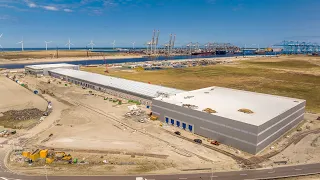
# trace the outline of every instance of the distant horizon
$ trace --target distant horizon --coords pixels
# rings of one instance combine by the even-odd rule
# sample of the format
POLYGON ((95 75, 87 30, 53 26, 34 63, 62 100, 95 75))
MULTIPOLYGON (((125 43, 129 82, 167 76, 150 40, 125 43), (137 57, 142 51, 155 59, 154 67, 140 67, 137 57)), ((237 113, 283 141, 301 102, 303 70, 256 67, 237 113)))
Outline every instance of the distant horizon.
MULTIPOLYGON (((123 49, 133 49, 132 47, 127 47, 123 46, 123 47, 118 46, 113 49, 113 47, 94 47, 93 50, 98 49, 106 49, 115 50, 115 52, 118 48, 123 49)), ((78 49, 80 50, 84 50, 89 49, 87 50, 92 50, 91 47, 71 47, 70 50, 78 49)), ((69 48, 67 47, 48 47, 47 50, 56 50, 58 48, 58 49, 69 50, 69 48)), ((21 51, 21 47, 12 47, 8 48, 0 48, 0 52, 4 50, 11 50, 15 49, 19 50, 20 49, 21 51)), ((29 49, 37 49, 46 50, 46 49, 45 47, 24 47, 24 49, 25 51, 29 49)), ((134 49, 147 49, 147 47, 135 47, 134 49)), ((244 49, 259 49, 256 47, 247 47, 244 49)), ((173 48, 186 48, 182 46, 181 46, 177 46, 173 48)), ((269 47, 260 47, 260 49, 271 48, 269 47)), ((277 46, 273 48, 281 48, 277 46)), ((157 48, 161 49, 164 47, 159 47, 157 48)), ((239 47, 241 49, 245 47, 239 47)))

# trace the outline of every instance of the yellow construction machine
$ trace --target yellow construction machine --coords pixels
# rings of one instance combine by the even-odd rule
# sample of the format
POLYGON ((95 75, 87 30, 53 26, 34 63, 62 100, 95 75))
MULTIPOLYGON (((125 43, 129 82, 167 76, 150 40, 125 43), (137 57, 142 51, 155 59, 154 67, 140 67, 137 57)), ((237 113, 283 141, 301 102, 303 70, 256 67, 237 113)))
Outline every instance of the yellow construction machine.
POLYGON ((56 151, 54 155, 55 155, 55 159, 58 160, 62 160, 67 161, 72 160, 72 156, 69 154, 64 153, 66 152, 60 151, 56 151))

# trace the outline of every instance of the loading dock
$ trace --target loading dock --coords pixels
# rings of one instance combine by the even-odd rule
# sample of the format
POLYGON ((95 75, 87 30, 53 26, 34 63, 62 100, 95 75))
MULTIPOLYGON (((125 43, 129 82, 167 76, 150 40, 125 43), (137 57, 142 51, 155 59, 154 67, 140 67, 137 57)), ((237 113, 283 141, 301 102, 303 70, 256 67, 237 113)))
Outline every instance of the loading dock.
POLYGON ((176 126, 179 127, 180 127, 180 121, 177 120, 176 122, 176 126))
POLYGON ((186 129, 186 123, 182 123, 182 127, 185 131, 186 129))
POLYGON ((169 123, 169 118, 167 117, 166 116, 166 120, 165 120, 168 125, 169 123))

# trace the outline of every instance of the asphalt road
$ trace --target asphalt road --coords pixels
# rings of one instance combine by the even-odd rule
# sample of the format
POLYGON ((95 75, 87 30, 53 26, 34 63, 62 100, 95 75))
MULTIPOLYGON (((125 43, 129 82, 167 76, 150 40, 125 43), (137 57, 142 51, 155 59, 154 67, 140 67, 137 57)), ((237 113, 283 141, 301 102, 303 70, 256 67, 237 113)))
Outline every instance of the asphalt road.
MULTIPOLYGON (((271 179, 279 177, 297 176, 301 175, 314 174, 320 173, 320 163, 314 164, 299 165, 293 166, 280 167, 272 169, 247 170, 241 171, 222 172, 210 173, 185 174, 167 175, 153 175, 141 176, 137 175, 133 176, 74 176, 47 176, 49 177, 41 176, 26 176, 14 174, 8 171, 4 166, 1 160, 0 167, 0 180, 134 180, 138 177, 143 177, 149 180, 212 180, 232 180, 267 179, 271 179)), ((0 159, 4 159, 4 153, 0 153, 0 159)), ((45 168, 43 171, 45 172, 45 168)))

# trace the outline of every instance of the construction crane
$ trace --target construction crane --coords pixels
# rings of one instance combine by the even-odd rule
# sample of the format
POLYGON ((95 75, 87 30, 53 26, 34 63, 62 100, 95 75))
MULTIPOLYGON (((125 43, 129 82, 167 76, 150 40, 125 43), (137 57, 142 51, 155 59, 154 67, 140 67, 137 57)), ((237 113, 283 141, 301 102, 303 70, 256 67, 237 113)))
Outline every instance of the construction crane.
POLYGON ((155 30, 153 30, 153 34, 151 42, 151 48, 150 51, 152 55, 153 53, 153 46, 155 41, 154 37, 155 39, 155 30))
POLYGON ((278 46, 283 47, 283 53, 288 54, 304 54, 315 53, 319 53, 320 49, 320 45, 317 43, 306 42, 292 41, 283 41, 280 43, 278 43, 272 46, 278 46))
POLYGON ((171 52, 169 53, 172 53, 172 50, 174 47, 176 36, 174 33, 173 39, 170 46, 171 52))
POLYGON ((108 68, 108 64, 106 62, 105 55, 103 55, 105 65, 105 69, 106 68, 104 72, 107 73, 109 73, 108 68))
POLYGON ((168 47, 168 54, 169 56, 171 52, 170 52, 172 41, 172 34, 170 34, 170 39, 168 45, 167 49, 168 47))
POLYGON ((160 32, 158 29, 157 34, 157 35, 154 46, 155 46, 154 49, 154 53, 157 54, 157 48, 159 37, 160 32))

